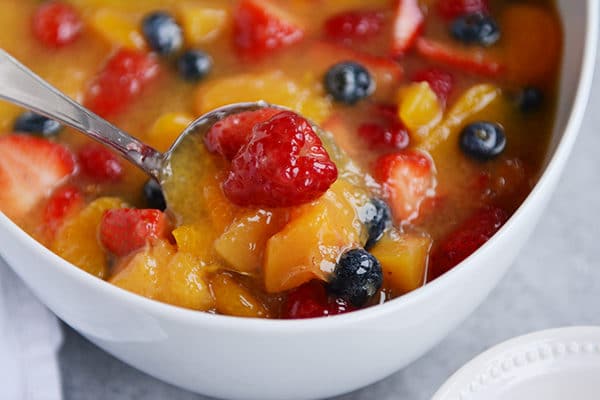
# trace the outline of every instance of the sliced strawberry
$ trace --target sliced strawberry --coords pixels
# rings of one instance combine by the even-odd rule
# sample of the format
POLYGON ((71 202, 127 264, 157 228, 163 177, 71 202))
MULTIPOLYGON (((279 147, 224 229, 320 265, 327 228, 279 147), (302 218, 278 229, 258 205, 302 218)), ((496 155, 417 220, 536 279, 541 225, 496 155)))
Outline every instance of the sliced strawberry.
POLYGON ((432 159, 424 153, 416 150, 405 150, 380 157, 375 163, 373 172, 375 178, 383 187, 385 197, 387 198, 396 220, 401 221, 409 221, 418 217, 421 204, 426 198, 434 196, 436 186, 435 169, 432 159))
POLYGON ((437 6, 437 10, 440 15, 447 20, 451 20, 462 15, 474 13, 489 13, 489 0, 438 0, 437 6))
POLYGON ((320 66, 325 70, 337 63, 344 61, 354 61, 366 67, 375 79, 378 91, 389 87, 393 89, 393 83, 400 81, 404 74, 402 66, 397 62, 391 58, 376 56, 349 48, 341 44, 325 41, 317 41, 309 48, 308 58, 313 65, 320 66))
POLYGON ((84 203, 84 196, 76 186, 68 186, 62 187, 55 191, 45 205, 42 215, 42 219, 47 233, 52 237, 62 225, 65 219, 68 215, 72 214, 77 210, 83 207, 84 203))
POLYGON ((488 206, 476 211, 465 221, 461 225, 440 241, 432 254, 429 266, 428 276, 428 280, 435 279, 455 266, 465 259, 474 252, 482 245, 493 236, 507 220, 509 216, 507 212, 500 208, 492 206, 488 206))
POLYGON ((10 135, 0 137, 0 184, 2 188, 0 192, 0 210, 12 218, 19 218, 28 212, 40 201, 47 196, 59 185, 75 171, 76 167, 73 154, 65 147, 42 138, 24 135, 10 135))
POLYGON ((158 75, 159 65, 155 57, 148 53, 127 49, 121 49, 111 57, 90 86, 85 97, 85 105, 97 114, 103 117, 107 117, 123 111, 133 100, 139 97, 145 87, 158 75))
POLYGON ((355 308, 348 304, 342 299, 333 298, 327 295, 325 287, 323 283, 318 281, 311 281, 289 292, 281 310, 281 318, 288 319, 297 319, 321 317, 340 314, 354 310, 355 308))
POLYGON ((169 223, 165 214, 159 210, 153 209, 134 209, 123 208, 109 210, 105 212, 100 223, 99 234, 100 241, 106 249, 116 256, 124 256, 142 247, 148 243, 160 239, 168 238, 169 232, 169 223))
POLYGON ((418 0, 399 0, 396 10, 393 32, 393 36, 391 53, 395 58, 404 55, 413 45, 415 41, 420 34, 424 25, 425 19, 424 15, 419 6, 418 0))
POLYGON ((353 10, 336 14, 325 21, 324 28, 325 36, 330 39, 336 40, 347 41, 367 39, 376 35, 381 31, 384 20, 383 13, 376 11, 353 10))
POLYGON ((292 17, 273 3, 269 1, 249 0, 241 0, 233 13, 234 21, 234 44, 239 55, 249 58, 255 58, 264 56, 278 49, 283 48, 301 41, 304 36, 304 31, 292 17))
POLYGON ((34 35, 37 40, 46 46, 55 48, 62 47, 73 42, 80 36, 83 26, 83 22, 77 11, 69 4, 58 1, 49 1, 40 5, 35 12, 32 19, 32 30, 34 35))
POLYGON ((249 111, 236 114, 227 117, 214 124, 210 129, 204 138, 205 145, 210 152, 217 153, 229 160, 233 159, 241 147, 248 142, 252 132, 253 127, 257 124, 266 121, 282 110, 271 108, 267 108, 254 111, 249 111))
POLYGON ((103 145, 96 143, 89 143, 81 148, 78 153, 78 157, 82 171, 86 175, 100 182, 115 182, 120 181, 124 173, 124 168, 119 157, 103 145))
POLYGON ((454 77, 448 72, 438 68, 427 68, 418 71, 413 75, 412 80, 415 82, 427 82, 431 88, 436 94, 442 103, 446 104, 454 85, 454 77))
POLYGON ((504 64, 497 60, 483 49, 475 49, 471 48, 467 49, 421 37, 416 40, 416 48, 420 55, 431 61, 447 65, 468 72, 491 77, 499 77, 505 72, 506 68, 504 64))

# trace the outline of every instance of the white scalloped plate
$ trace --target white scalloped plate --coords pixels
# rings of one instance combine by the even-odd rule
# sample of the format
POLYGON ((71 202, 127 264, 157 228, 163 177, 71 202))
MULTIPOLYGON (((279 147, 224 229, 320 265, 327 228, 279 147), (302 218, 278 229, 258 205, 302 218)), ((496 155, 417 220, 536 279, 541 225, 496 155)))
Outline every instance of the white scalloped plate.
POLYGON ((455 373, 439 390, 431 400, 563 400, 567 399, 580 400, 600 400, 600 327, 569 327, 538 332, 515 338, 494 347, 472 360, 455 373))

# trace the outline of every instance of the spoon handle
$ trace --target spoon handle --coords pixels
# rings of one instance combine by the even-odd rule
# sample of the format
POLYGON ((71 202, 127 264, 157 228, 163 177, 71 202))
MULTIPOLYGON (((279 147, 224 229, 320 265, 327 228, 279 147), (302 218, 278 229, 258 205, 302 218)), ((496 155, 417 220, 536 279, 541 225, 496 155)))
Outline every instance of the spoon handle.
POLYGON ((65 124, 110 147, 157 180, 164 160, 163 154, 124 132, 80 105, 50 85, 0 48, 0 99, 13 103, 65 124))

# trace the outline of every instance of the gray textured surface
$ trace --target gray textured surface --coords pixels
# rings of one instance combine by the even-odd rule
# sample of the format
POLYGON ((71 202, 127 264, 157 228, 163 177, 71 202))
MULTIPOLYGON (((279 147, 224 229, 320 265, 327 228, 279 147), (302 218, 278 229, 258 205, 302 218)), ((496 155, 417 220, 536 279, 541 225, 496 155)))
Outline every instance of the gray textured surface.
MULTIPOLYGON (((463 364, 488 347, 514 336, 541 329, 569 325, 600 324, 600 182, 600 78, 597 77, 582 131, 559 186, 536 230, 506 277, 483 304, 455 331, 425 356, 407 368, 376 384, 338 399, 343 400, 374 399, 383 400, 394 399, 427 400, 447 378, 463 364)), ((95 400, 99 399, 126 400, 142 399, 149 400, 198 400, 206 398, 169 386, 129 367, 103 352, 65 326, 66 340, 60 355, 65 400, 95 400)), ((600 72, 600 59, 596 67, 600 72)))

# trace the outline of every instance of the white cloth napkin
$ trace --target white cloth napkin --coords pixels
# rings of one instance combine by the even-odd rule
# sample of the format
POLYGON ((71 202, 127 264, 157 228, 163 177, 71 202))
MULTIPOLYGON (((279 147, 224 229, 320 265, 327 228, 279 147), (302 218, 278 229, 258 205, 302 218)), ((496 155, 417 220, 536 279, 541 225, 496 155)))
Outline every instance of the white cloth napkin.
POLYGON ((58 365, 57 353, 62 341, 62 333, 56 317, 37 300, 0 257, 0 399, 13 400, 60 400, 62 397, 60 375, 58 365))

